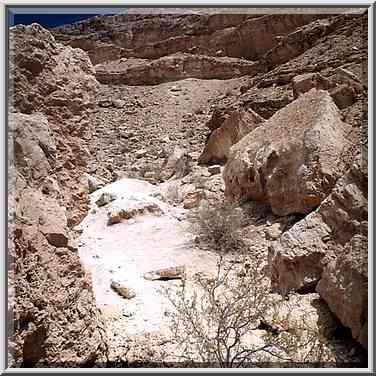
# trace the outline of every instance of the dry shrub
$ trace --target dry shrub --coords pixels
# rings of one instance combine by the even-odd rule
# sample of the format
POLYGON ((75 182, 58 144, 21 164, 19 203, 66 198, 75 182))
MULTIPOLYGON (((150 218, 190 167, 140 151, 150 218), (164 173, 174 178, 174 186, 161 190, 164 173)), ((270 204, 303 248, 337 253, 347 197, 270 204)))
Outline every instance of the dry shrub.
POLYGON ((243 257, 241 265, 241 274, 238 268, 227 262, 221 255, 216 274, 213 278, 199 277, 194 281, 183 280, 182 287, 177 293, 167 289, 166 294, 175 310, 171 323, 171 330, 181 351, 180 357, 184 361, 190 363, 192 367, 256 367, 262 364, 271 367, 277 363, 282 367, 290 366, 292 361, 296 367, 298 362, 321 362, 330 360, 331 353, 326 344, 326 339, 312 329, 295 324, 291 325, 280 321, 278 308, 283 298, 271 300, 268 283, 260 268, 260 263, 243 257))
POLYGON ((219 202, 214 204, 204 200, 194 214, 190 216, 191 226, 191 231, 199 236, 201 240, 205 241, 216 249, 224 253, 237 251, 240 246, 239 230, 240 230, 242 223, 242 216, 238 204, 226 201, 219 202))

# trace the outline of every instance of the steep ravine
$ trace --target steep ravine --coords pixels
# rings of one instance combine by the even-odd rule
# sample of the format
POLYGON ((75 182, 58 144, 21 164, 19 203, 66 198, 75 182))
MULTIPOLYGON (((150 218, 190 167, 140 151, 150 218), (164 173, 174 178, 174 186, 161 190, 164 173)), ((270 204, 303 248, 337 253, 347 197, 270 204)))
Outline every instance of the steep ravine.
MULTIPOLYGON (((138 16, 101 17, 52 31, 65 45, 56 42, 52 34, 38 25, 11 29, 11 76, 10 142, 14 155, 12 172, 15 185, 10 206, 15 248, 10 248, 12 300, 8 309, 14 320, 10 341, 13 365, 129 366, 133 362, 176 361, 180 350, 169 330, 173 309, 163 291, 177 292, 182 280, 147 280, 143 274, 163 268, 184 266, 188 282, 197 274, 214 274, 219 254, 195 236, 189 218, 203 200, 218 204, 224 199, 243 195, 244 201, 239 209, 245 219, 240 229, 242 250, 260 261, 273 288, 272 301, 280 293, 293 304, 292 318, 298 320, 302 311, 312 313, 314 326, 330 328, 331 365, 364 361, 367 344, 366 260, 367 202, 367 167, 357 143, 367 147, 366 128, 362 128, 367 95, 363 28, 367 17, 351 16, 305 16, 216 17, 197 14, 183 17, 138 16), (336 144, 339 166, 333 173, 329 168, 315 178, 316 195, 312 201, 310 174, 306 175, 308 190, 298 211, 280 188, 290 184, 301 171, 286 151, 295 148, 278 119, 303 134, 309 119, 318 119, 320 111, 332 116, 333 129, 343 129, 344 142, 336 144), (124 283, 132 296, 124 299, 111 286, 112 280, 124 283), (246 34, 262 26, 249 44, 246 37, 231 45, 236 32, 246 34), (279 184, 282 169, 290 171, 288 184, 279 184), (145 38, 130 38, 132 28, 145 31, 145 38), (95 201, 111 192, 114 198, 100 206, 95 201), (94 190, 89 179, 102 179, 102 184, 94 190), (210 51, 202 47, 209 41, 216 41, 210 51), (346 276, 344 289, 340 290, 341 272, 346 276), (171 26, 165 36, 161 24, 171 26), (307 102, 302 111, 293 107, 307 102), (264 146, 262 134, 271 138, 264 146), (123 29, 127 17, 132 21, 123 29), (148 41, 145 51, 139 46, 148 41), (265 184, 271 176, 276 180, 265 184)), ((315 161, 320 131, 342 141, 323 122, 316 124, 307 137, 306 159, 315 161)), ((266 332, 262 329, 252 332, 251 341, 258 341, 266 332)), ((228 255, 228 261, 234 262, 235 255, 228 255)))

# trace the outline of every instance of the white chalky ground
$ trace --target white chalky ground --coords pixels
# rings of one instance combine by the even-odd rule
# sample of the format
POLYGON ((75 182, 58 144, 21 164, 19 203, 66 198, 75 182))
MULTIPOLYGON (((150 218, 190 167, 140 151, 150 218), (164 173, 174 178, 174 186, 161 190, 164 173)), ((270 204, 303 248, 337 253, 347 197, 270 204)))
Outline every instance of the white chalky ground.
POLYGON ((87 270, 91 272, 94 291, 99 308, 116 306, 126 319, 126 329, 128 335, 138 335, 146 332, 164 332, 169 325, 168 312, 172 307, 170 303, 161 291, 161 287, 175 288, 180 285, 180 280, 162 281, 149 281, 143 278, 143 274, 156 269, 174 266, 185 265, 188 276, 198 272, 215 272, 217 256, 212 252, 200 250, 194 246, 192 234, 187 231, 187 221, 179 221, 176 217, 185 209, 177 209, 162 202, 155 197, 158 188, 146 182, 133 179, 122 179, 91 194, 91 209, 81 225, 83 232, 80 238, 79 249, 79 254, 87 270), (164 215, 149 214, 141 215, 114 225, 107 226, 107 212, 112 207, 130 207, 137 203, 154 201, 163 211, 164 215), (136 297, 129 300, 125 299, 112 290, 110 286, 112 279, 127 281, 127 286, 135 290, 136 297), (98 208, 95 202, 103 192, 110 192, 116 195, 117 199, 103 207, 98 208))

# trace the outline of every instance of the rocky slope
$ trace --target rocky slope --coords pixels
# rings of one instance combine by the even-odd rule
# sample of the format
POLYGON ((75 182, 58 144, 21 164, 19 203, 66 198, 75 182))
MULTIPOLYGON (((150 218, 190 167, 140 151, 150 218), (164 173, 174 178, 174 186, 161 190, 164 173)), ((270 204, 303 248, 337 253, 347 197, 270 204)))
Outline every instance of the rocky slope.
POLYGON ((86 366, 105 359, 105 336, 93 296, 91 278, 82 266, 70 228, 86 215, 88 186, 78 182, 86 168, 88 154, 80 140, 80 129, 84 124, 92 107, 98 86, 90 60, 82 50, 70 48, 57 43, 49 32, 36 24, 27 27, 17 26, 10 29, 10 66, 11 82, 9 123, 10 177, 9 213, 11 222, 9 258, 9 286, 11 293, 8 310, 11 316, 10 339, 11 365, 21 367, 52 365, 58 367, 65 365, 86 366), (80 341, 75 339, 79 332, 80 341))
POLYGON ((364 360, 364 353, 355 341, 367 348, 367 164, 364 158, 367 152, 367 15, 267 14, 220 14, 188 11, 181 14, 131 14, 96 17, 47 31, 37 25, 11 28, 10 148, 13 153, 10 186, 14 186, 10 202, 11 235, 10 279, 14 300, 8 311, 14 315, 15 328, 11 340, 15 363, 26 366, 44 363, 83 365, 128 365, 134 360, 153 361, 176 356, 176 349, 160 323, 167 319, 162 299, 152 283, 141 281, 137 271, 186 263, 198 257, 195 266, 212 273, 211 254, 199 238, 193 246, 184 241, 186 219, 202 202, 217 203, 225 199, 241 201, 242 223, 239 232, 243 250, 261 261, 271 286, 271 300, 282 294, 293 306, 293 318, 299 321, 301 311, 312 312, 314 326, 330 328, 331 364, 364 360), (123 299, 110 285, 113 270, 132 283, 122 288, 123 299), (152 201, 166 213, 153 213, 156 205, 142 206, 143 200, 152 201), (150 302, 155 302, 161 317, 150 315, 150 302), (155 241, 161 251, 146 260, 155 241), (129 243, 121 236, 129 231, 129 243), (102 203, 94 203, 103 192, 102 203), (83 230, 77 246, 74 242, 83 230))

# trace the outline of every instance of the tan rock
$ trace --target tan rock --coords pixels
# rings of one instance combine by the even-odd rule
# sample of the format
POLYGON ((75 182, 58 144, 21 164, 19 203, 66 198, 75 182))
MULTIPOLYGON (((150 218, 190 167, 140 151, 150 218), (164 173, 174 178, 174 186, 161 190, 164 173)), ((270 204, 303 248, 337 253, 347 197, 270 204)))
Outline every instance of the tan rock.
POLYGON ((185 273, 185 266, 176 266, 174 267, 170 267, 148 272, 144 274, 144 278, 151 281, 156 280, 164 280, 177 279, 181 279, 184 277, 185 273))
POLYGON ((329 338, 338 326, 338 321, 330 310, 325 302, 318 293, 303 294, 305 295, 295 294, 289 294, 288 300, 279 298, 280 296, 273 294, 269 295, 270 303, 269 308, 263 317, 264 322, 279 330, 291 330, 303 332, 309 332, 309 334, 324 335, 329 338))
POLYGON ((348 162, 343 156, 350 147, 350 143, 345 136, 349 126, 341 121, 339 112, 327 91, 312 89, 285 107, 264 123, 262 127, 257 128, 232 147, 223 175, 226 187, 225 195, 230 198, 243 201, 252 200, 268 202, 276 215, 286 215, 292 213, 307 213, 317 206, 328 196, 336 181, 344 171, 348 162))
POLYGON ((199 158, 199 164, 206 164, 210 162, 219 162, 226 161, 231 147, 239 141, 245 136, 263 123, 264 119, 255 112, 251 110, 243 109, 239 109, 232 112, 224 121, 220 127, 213 130, 206 144, 203 152, 199 158))
POLYGON ((118 99, 114 99, 113 101, 112 99, 112 103, 114 107, 119 108, 123 108, 125 105, 125 101, 123 100, 118 99))
MULTIPOLYGON (((53 29, 55 36, 65 42, 69 34, 69 42, 73 47, 80 48, 88 52, 93 64, 119 59, 120 63, 127 63, 133 57, 148 59, 153 59, 183 51, 198 55, 210 55, 214 56, 221 51, 220 55, 239 57, 244 57, 251 60, 256 60, 276 44, 275 36, 285 35, 299 27, 320 17, 315 14, 289 14, 281 16, 277 14, 266 15, 262 18, 251 14, 224 14, 221 12, 209 15, 203 15, 190 21, 189 15, 182 18, 178 15, 168 15, 168 28, 162 26, 167 24, 165 17, 155 17, 152 23, 148 18, 132 18, 132 14, 122 15, 120 21, 101 19, 101 26, 110 32, 106 37, 109 41, 103 41, 103 33, 99 32, 89 21, 82 21, 78 30, 66 25, 53 29), (132 35, 136 29, 148 31, 136 38, 132 35), (238 38, 245 35, 249 38, 238 38)), ((299 38, 300 45, 304 45, 299 38)))
POLYGON ((56 42, 50 32, 35 24, 27 26, 18 25, 9 29, 10 105, 12 109, 9 115, 10 176, 12 180, 10 207, 12 223, 8 248, 10 265, 9 285, 15 292, 9 307, 12 313, 12 332, 9 339, 12 345, 12 368, 27 365, 31 367, 42 367, 51 364, 82 366, 96 360, 101 361, 105 351, 104 343, 106 335, 100 322, 90 279, 83 269, 76 247, 71 240, 69 228, 80 222, 88 207, 88 188, 78 182, 83 175, 88 156, 83 139, 79 138, 83 128, 89 128, 85 118, 95 104, 94 97, 98 88, 93 68, 87 55, 82 50, 64 46, 56 42), (79 333, 80 340, 67 342, 67 338, 76 338, 79 333), (65 168, 69 165, 74 167, 69 170, 65 168), (17 266, 11 260, 17 260, 17 266))
POLYGON ((79 114, 83 114, 88 110, 94 107, 94 96, 98 89, 98 83, 94 77, 94 69, 86 53, 82 50, 64 46, 56 42, 50 32, 44 29, 39 24, 33 24, 26 27, 19 25, 12 27, 10 35, 10 69, 13 80, 12 100, 16 108, 25 113, 40 111, 46 112, 56 120, 64 120, 79 114), (29 78, 38 76, 37 80, 29 78))
POLYGON ((321 276, 323 266, 321 262, 330 248, 325 242, 327 238, 331 236, 331 230, 329 226, 322 222, 321 216, 315 212, 310 214, 303 220, 298 222, 288 231, 283 234, 278 241, 272 243, 269 249, 269 262, 273 289, 283 294, 291 290, 295 291, 306 290, 314 288, 321 276))
POLYGON ((290 32, 284 34, 283 39, 268 51, 266 53, 263 57, 263 63, 271 70, 275 67, 288 61, 304 53, 309 48, 326 35, 342 26, 344 20, 340 18, 326 18, 321 20, 319 19, 314 22, 307 23, 307 24, 290 32), (309 41, 309 43, 304 43, 301 41, 309 41))

